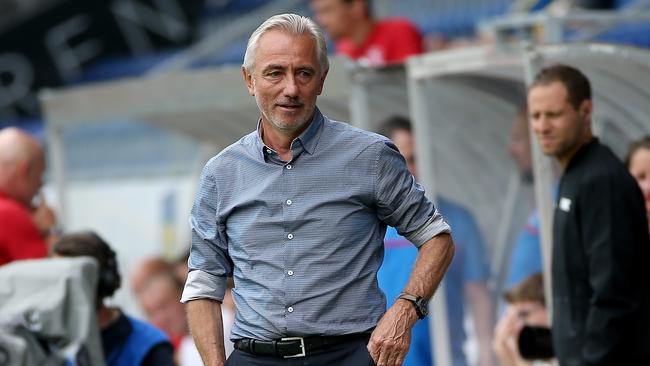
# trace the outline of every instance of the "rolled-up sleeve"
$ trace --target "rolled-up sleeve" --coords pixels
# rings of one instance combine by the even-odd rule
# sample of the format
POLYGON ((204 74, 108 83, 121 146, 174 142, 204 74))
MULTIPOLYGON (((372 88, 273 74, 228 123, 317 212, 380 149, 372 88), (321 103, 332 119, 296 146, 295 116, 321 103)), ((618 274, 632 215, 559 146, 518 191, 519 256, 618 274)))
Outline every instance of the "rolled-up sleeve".
POLYGON ((189 272, 182 296, 181 302, 204 298, 222 301, 226 290, 226 280, 228 276, 232 276, 232 262, 229 256, 225 228, 219 217, 218 209, 219 205, 219 194, 216 180, 213 174, 212 175, 214 159, 207 163, 203 170, 190 217, 190 224, 192 232, 191 248, 188 262, 189 272))
POLYGON ((451 229, 434 205, 425 195, 423 188, 415 180, 406 167, 406 163, 396 147, 389 141, 378 144, 378 152, 376 166, 376 193, 378 205, 378 217, 387 224, 396 228, 399 234, 405 237, 418 248, 432 238, 443 233, 451 233, 451 229))

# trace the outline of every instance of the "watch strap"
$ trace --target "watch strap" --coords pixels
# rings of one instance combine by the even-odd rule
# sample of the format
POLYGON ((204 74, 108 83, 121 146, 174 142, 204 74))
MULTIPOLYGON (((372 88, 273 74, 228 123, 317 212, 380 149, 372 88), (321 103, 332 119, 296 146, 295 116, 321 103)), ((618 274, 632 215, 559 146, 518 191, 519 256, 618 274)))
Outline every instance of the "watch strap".
POLYGON ((412 303, 415 309, 417 315, 419 319, 423 319, 427 314, 426 315, 426 310, 421 309, 422 298, 414 295, 403 292, 398 296, 398 299, 403 299, 408 301, 412 303))

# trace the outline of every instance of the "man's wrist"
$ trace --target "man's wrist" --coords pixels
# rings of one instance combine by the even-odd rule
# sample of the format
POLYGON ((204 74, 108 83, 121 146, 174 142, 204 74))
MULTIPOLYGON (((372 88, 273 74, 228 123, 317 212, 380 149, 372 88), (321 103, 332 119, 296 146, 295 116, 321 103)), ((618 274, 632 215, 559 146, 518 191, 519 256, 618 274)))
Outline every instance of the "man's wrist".
POLYGON ((406 314, 408 321, 409 326, 412 327, 419 319, 418 315, 413 305, 410 301, 403 299, 398 298, 395 302, 394 306, 398 307, 398 311, 403 314, 406 314))
POLYGON ((409 292, 402 292, 397 298, 405 300, 410 302, 415 310, 418 319, 422 319, 428 315, 428 301, 422 297, 408 293, 409 292))

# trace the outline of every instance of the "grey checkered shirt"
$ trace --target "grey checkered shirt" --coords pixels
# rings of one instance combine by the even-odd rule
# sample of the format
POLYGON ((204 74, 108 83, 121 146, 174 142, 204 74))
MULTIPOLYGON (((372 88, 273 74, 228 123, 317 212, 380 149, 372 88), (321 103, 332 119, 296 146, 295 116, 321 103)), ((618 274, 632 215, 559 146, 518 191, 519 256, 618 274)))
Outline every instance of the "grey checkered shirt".
POLYGON ((377 283, 377 272, 383 260, 383 238, 388 224, 418 246, 450 229, 409 172, 396 147, 387 138, 327 119, 317 109, 308 129, 291 143, 292 161, 282 161, 278 154, 264 144, 257 130, 245 136, 210 160, 203 170, 191 215, 192 241, 188 277, 182 297, 183 302, 203 298, 222 300, 226 289, 226 276, 234 276, 233 296, 237 310, 231 339, 250 338, 269 340, 288 336, 337 335, 366 331, 374 327, 385 311, 386 300, 377 283))

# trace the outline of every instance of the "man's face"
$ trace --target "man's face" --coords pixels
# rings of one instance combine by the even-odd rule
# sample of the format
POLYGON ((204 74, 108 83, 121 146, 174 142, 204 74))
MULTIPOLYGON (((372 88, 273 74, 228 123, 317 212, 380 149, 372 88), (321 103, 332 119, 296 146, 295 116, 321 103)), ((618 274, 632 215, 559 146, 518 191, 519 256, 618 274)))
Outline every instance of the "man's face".
POLYGON ((591 110, 591 101, 584 101, 577 111, 568 100, 568 92, 561 82, 557 81, 546 85, 540 85, 531 89, 528 94, 528 105, 531 125, 538 139, 541 148, 544 154, 554 156, 560 160, 568 158, 579 147, 586 132, 589 128, 589 122, 591 110))
POLYGON ((391 139, 397 147, 402 155, 405 159, 407 164, 408 169, 417 180, 417 169, 416 164, 415 151, 414 138, 411 132, 404 130, 397 130, 392 134, 391 139))
POLYGON ((187 334, 187 326, 183 304, 178 301, 181 295, 181 291, 175 288, 171 280, 164 277, 159 277, 151 280, 141 292, 138 296, 139 303, 150 322, 170 336, 177 336, 187 334))
POLYGON ((296 35, 277 30, 271 30, 261 36, 257 48, 252 73, 244 68, 242 70, 249 93, 254 96, 261 113, 263 124, 282 132, 289 133, 301 130, 310 120, 314 113, 317 96, 321 94, 327 70, 321 70, 318 62, 316 42, 312 37, 306 34, 296 35))
POLYGON ((32 204, 32 201, 42 186, 43 182, 43 176, 45 168, 45 160, 43 152, 38 152, 34 157, 25 160, 19 164, 19 173, 20 175, 17 179, 17 184, 19 184, 18 199, 28 205, 32 204))
POLYGON ((516 165, 524 181, 532 181, 532 158, 530 144, 529 134, 527 126, 528 122, 527 115, 518 115, 513 122, 511 133, 511 139, 508 146, 508 150, 516 165))
POLYGON ((343 0, 312 0, 311 5, 316 22, 325 30, 331 39, 336 40, 349 36, 350 30, 354 22, 352 10, 355 4, 346 2, 343 0))

